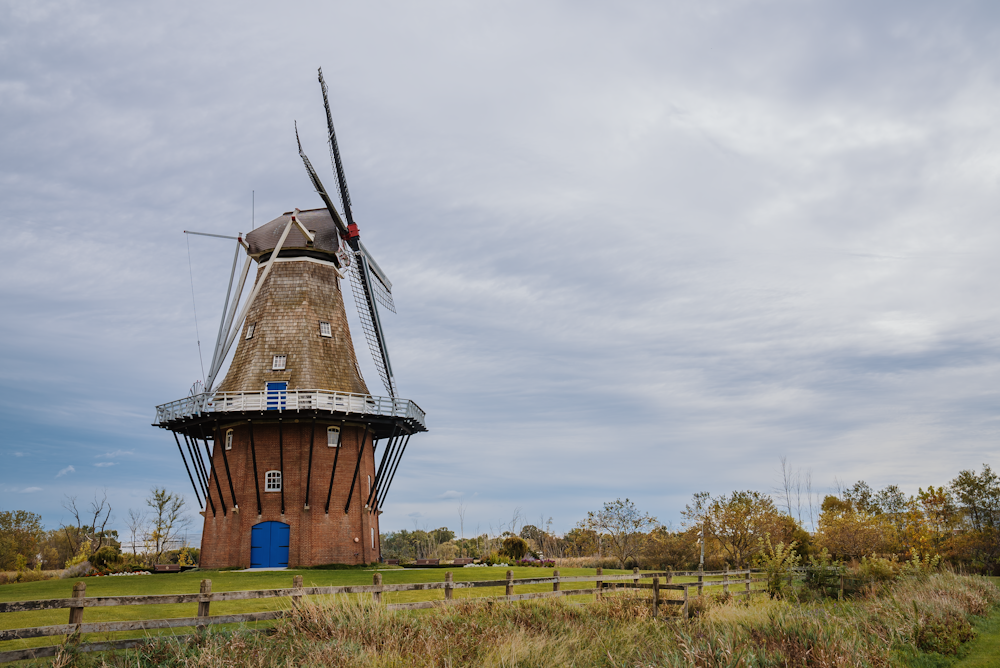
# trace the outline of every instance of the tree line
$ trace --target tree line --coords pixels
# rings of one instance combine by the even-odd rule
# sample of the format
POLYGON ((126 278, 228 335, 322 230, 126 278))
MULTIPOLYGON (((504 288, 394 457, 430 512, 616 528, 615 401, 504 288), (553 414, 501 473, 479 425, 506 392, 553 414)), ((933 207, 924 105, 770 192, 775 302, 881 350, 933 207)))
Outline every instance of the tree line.
POLYGON ((793 546, 799 556, 851 561, 873 556, 904 561, 936 557, 959 568, 1000 576, 1000 479, 985 463, 981 471, 965 470, 944 486, 920 488, 915 495, 906 495, 895 484, 876 491, 863 480, 840 488, 817 503, 818 519, 805 527, 798 504, 787 493, 796 486, 781 461, 785 479, 783 508, 769 495, 751 489, 714 496, 707 492, 696 493, 681 513, 681 528, 668 527, 627 499, 606 503, 561 536, 551 531, 551 518, 544 528, 522 522, 517 510, 512 521, 498 530, 459 539, 450 528, 393 532, 381 535, 383 557, 401 559, 470 557, 495 562, 525 556, 535 558, 580 558, 622 567, 683 570, 737 568, 754 565, 778 547, 793 546))
POLYGON ((96 495, 88 505, 80 506, 76 497, 67 497, 63 504, 72 519, 55 529, 45 530, 40 515, 24 510, 0 511, 0 571, 22 572, 62 569, 86 563, 102 570, 116 571, 146 568, 164 561, 183 559, 192 564, 197 562, 197 549, 177 550, 168 549, 188 525, 183 498, 162 488, 152 488, 144 509, 130 509, 126 520, 127 534, 121 536, 117 529, 110 528, 116 521, 105 491, 96 495))

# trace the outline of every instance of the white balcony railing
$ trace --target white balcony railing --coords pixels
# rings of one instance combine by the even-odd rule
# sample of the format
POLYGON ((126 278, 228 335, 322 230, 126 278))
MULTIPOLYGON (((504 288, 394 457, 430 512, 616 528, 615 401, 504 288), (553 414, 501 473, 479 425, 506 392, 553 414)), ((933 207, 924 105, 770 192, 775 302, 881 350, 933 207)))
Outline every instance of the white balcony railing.
POLYGON ((156 424, 163 425, 177 419, 182 419, 205 413, 258 411, 273 410, 282 412, 287 411, 317 410, 349 414, 397 417, 413 420, 426 430, 425 413, 418 405, 407 399, 318 390, 273 390, 275 391, 202 393, 157 406, 156 411, 156 424))

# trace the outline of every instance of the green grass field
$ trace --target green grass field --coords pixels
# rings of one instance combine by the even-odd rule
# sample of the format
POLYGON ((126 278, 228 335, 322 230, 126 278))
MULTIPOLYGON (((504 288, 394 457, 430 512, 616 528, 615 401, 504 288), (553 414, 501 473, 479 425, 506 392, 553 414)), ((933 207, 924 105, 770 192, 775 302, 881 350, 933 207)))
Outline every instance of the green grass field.
MULTIPOLYGON (((0 601, 13 601, 64 598, 70 597, 75 583, 82 581, 87 585, 86 596, 152 595, 198 593, 202 578, 211 580, 213 592, 283 588, 291 588, 294 575, 302 575, 304 586, 335 586, 372 584, 373 570, 288 570, 259 572, 207 571, 142 576, 78 578, 0 585, 0 601)), ((168 605, 147 605, 85 608, 84 623, 97 622, 192 617, 197 614, 197 603, 168 605)), ((69 611, 63 609, 0 614, 0 629, 6 629, 67 624, 69 611)), ((218 602, 211 604, 212 616, 282 609, 290 605, 287 597, 257 600, 218 602)), ((443 582, 447 569, 392 569, 381 570, 384 584, 443 582)), ((507 568, 459 568, 452 570, 455 581, 500 580, 505 579, 507 568)), ((443 599, 444 591, 389 592, 383 595, 383 602, 396 603, 443 599)), ((88 635, 88 641, 113 640, 157 634, 180 634, 190 632, 190 627, 171 630, 88 635)), ((62 636, 0 642, 0 651, 59 644, 62 636)), ((454 590, 454 598, 504 595, 503 587, 454 590)), ((512 569, 516 579, 551 576, 552 570, 526 567, 512 569)), ((552 584, 517 586, 515 593, 551 591, 552 584)), ((595 575, 595 569, 559 569, 562 576, 595 575)), ((587 588, 593 583, 563 583, 562 589, 587 588)), ((606 570, 606 574, 620 574, 628 571, 606 570)))

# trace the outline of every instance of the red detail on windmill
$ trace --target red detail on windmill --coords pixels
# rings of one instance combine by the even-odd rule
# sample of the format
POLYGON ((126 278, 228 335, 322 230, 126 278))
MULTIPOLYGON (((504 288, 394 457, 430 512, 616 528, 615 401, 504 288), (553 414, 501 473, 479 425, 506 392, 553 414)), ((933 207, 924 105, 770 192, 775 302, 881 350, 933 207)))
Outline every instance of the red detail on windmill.
POLYGON ((353 223, 348 225, 348 237, 350 238, 359 237, 359 232, 358 228, 356 224, 353 223))

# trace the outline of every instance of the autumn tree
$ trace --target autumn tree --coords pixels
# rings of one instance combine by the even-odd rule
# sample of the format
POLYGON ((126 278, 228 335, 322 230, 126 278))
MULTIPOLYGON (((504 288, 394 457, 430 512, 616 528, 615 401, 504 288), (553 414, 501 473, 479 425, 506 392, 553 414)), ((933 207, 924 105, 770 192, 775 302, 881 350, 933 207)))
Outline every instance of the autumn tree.
POLYGON ((14 570, 36 565, 40 542, 44 536, 44 532, 41 522, 41 516, 24 510, 0 511, 0 570, 14 570))
POLYGON ((689 524, 696 524, 699 518, 703 523, 707 532, 706 539, 713 539, 727 558, 740 568, 745 567, 753 556, 760 550, 761 540, 765 537, 782 530, 784 526, 781 515, 770 497, 755 491, 735 491, 734 493, 710 499, 704 492, 694 496, 694 502, 684 511, 685 519, 689 524))
POLYGON ((656 518, 638 510, 632 501, 627 498, 623 502, 620 498, 613 502, 606 502, 602 510, 589 512, 584 524, 599 535, 603 534, 607 536, 608 548, 611 553, 618 561, 621 568, 625 568, 627 562, 635 560, 641 550, 646 531, 658 524, 656 518))

